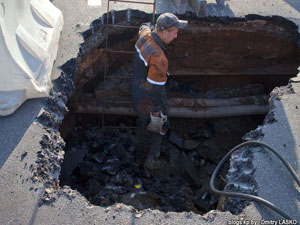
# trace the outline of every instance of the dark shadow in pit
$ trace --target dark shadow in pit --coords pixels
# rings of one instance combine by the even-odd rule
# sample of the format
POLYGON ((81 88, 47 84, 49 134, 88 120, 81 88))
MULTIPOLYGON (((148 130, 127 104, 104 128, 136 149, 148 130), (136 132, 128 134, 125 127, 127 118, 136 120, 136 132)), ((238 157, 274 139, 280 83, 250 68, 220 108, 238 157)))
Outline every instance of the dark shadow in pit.
MULTIPOLYGON (((14 114, 4 117, 0 117, 0 141, 1 145, 0 149, 0 170, 6 161, 22 139, 27 130, 32 124, 35 120, 42 108, 43 107, 42 102, 44 100, 38 99, 32 99, 26 101, 14 114)), ((23 158, 20 154, 20 160, 23 160, 23 158)), ((27 150, 30 151, 30 149, 27 150)))
MULTIPOLYGON (((136 163, 146 156, 144 152, 136 152, 134 147, 136 134, 134 129, 125 128, 134 125, 134 119, 124 118, 124 116, 106 116, 106 122, 121 128, 102 131, 101 126, 101 117, 94 115, 77 115, 74 129, 66 138, 66 152, 60 178, 61 185, 68 185, 77 190, 93 204, 105 207, 121 202, 127 205, 131 205, 139 210, 150 208, 168 212, 175 212, 192 211, 198 214, 202 214, 217 208, 218 198, 209 190, 209 179, 214 169, 221 158, 230 149, 241 142, 242 136, 250 130, 262 123, 264 116, 251 116, 209 120, 171 118, 171 123, 173 127, 168 135, 164 136, 159 161, 157 168, 150 171, 152 178, 146 177, 142 166, 136 163)), ((224 180, 228 165, 222 169, 221 176, 217 178, 216 185, 219 189, 223 189, 225 184, 224 180)))

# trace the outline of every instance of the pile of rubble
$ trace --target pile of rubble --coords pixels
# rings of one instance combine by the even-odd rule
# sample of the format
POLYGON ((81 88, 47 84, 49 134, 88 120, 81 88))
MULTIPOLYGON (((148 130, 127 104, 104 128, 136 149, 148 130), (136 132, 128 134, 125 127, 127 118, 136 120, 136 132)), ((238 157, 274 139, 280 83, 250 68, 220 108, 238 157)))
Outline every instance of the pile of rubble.
MULTIPOLYGON (((192 211, 202 214, 217 207, 218 198, 209 192, 209 179, 219 159, 226 153, 226 149, 222 149, 215 141, 216 132, 213 124, 208 122, 201 126, 190 131, 184 138, 173 128, 163 140, 158 169, 150 171, 152 178, 146 177, 142 168, 138 165, 134 146, 136 141, 134 129, 127 129, 123 123, 118 125, 122 128, 103 131, 99 125, 92 122, 85 121, 68 136, 65 159, 60 179, 62 184, 66 184, 79 191, 93 204, 104 206, 108 206, 118 202, 133 206, 137 209, 149 208, 175 212, 192 211)), ((224 180, 218 179, 217 186, 222 189, 225 184, 224 180)))

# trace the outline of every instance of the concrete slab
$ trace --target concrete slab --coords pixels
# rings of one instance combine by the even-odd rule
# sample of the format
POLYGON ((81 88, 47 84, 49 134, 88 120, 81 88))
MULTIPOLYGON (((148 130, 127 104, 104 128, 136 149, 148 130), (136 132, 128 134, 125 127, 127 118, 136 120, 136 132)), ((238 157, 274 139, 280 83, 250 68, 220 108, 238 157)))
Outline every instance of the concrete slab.
MULTIPOLYGON (((262 141, 274 147, 291 165, 300 178, 300 170, 299 166, 300 160, 300 141, 299 137, 300 127, 300 123, 295 121, 300 121, 300 100, 299 96, 300 92, 300 83, 291 83, 295 92, 296 93, 283 95, 281 99, 274 101, 274 117, 277 122, 263 126, 262 131, 264 134, 262 141)), ((300 188, 284 166, 278 159, 276 156, 269 152, 262 151, 255 153, 254 162, 256 169, 255 178, 259 187, 259 195, 273 203, 290 216, 300 221, 300 188)), ((263 218, 272 219, 276 218, 281 219, 277 215, 269 211, 261 210, 263 218)))
MULTIPOLYGON (((251 224, 259 224, 262 218, 266 220, 271 219, 281 219, 278 215, 256 204, 251 204, 238 216, 215 211, 209 213, 203 217, 192 213, 165 213, 157 211, 145 210, 141 212, 137 212, 130 207, 117 204, 108 208, 90 206, 86 199, 75 191, 65 188, 55 195, 56 201, 51 205, 39 205, 41 197, 45 190, 45 184, 31 181, 32 169, 36 164, 37 154, 41 149, 40 141, 47 130, 39 124, 34 123, 35 117, 40 113, 45 104, 43 99, 29 100, 14 114, 8 117, 0 118, 0 188, 1 192, 0 199, 0 224, 7 224, 152 224, 233 224, 243 219, 251 224)), ((264 135, 262 140, 279 150, 299 174, 300 151, 299 102, 300 83, 296 82, 291 84, 296 94, 284 94, 280 100, 274 100, 274 114, 277 121, 266 125, 262 128, 264 135)), ((295 184, 283 166, 270 153, 256 152, 254 161, 257 171, 255 175, 259 188, 258 195, 271 201, 287 213, 299 220, 300 200, 299 188, 295 184)), ((102 15, 106 10, 107 1, 102 0, 102 8, 88 7, 87 1, 83 0, 74 1, 70 0, 61 1, 53 0, 54 4, 64 12, 65 25, 61 35, 60 45, 52 77, 57 78, 60 74, 59 67, 68 60, 77 56, 79 45, 83 40, 79 33, 87 29, 92 21, 102 15)), ((280 15, 292 20, 299 26, 300 22, 300 3, 295 0, 230 0, 218 5, 216 1, 207 1, 207 11, 213 15, 226 15, 239 17, 252 13, 264 15, 280 15)), ((141 6, 137 6, 142 10, 151 12, 151 9, 141 6)), ((115 10, 122 9, 115 4, 115 10)), ((130 7, 125 4, 124 8, 130 7)), ((162 5, 160 0, 158 4, 162 5)))

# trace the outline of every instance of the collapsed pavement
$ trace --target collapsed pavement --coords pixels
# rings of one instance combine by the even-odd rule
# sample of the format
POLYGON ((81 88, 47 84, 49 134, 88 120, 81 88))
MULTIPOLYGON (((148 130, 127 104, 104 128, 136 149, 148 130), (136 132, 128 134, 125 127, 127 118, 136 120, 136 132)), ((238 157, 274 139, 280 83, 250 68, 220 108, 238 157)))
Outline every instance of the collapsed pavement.
MULTIPOLYGON (((259 107, 267 106, 266 94, 276 86, 283 84, 296 73, 298 65, 296 57, 299 51, 297 44, 299 35, 292 23, 280 17, 248 16, 244 19, 198 19, 189 14, 191 30, 183 31, 174 45, 168 46, 170 61, 170 70, 173 75, 167 85, 171 115, 177 117, 203 117, 199 111, 206 110, 204 118, 217 117, 227 117, 213 122, 194 120, 190 123, 184 122, 176 128, 190 140, 198 143, 194 151, 189 151, 186 158, 191 159, 196 168, 184 168, 188 171, 181 171, 184 166, 180 166, 185 155, 181 155, 179 149, 185 149, 183 142, 174 131, 170 131, 169 140, 164 139, 160 169, 154 175, 154 180, 143 178, 142 173, 136 164, 130 162, 136 161, 134 149, 135 132, 127 128, 134 126, 134 119, 126 118, 122 119, 121 115, 132 115, 130 108, 129 82, 132 71, 131 60, 132 55, 119 53, 132 49, 136 38, 135 29, 129 31, 119 27, 109 31, 110 38, 108 42, 109 54, 105 54, 105 37, 103 33, 106 22, 106 14, 99 19, 93 22, 90 29, 83 33, 85 41, 81 46, 77 64, 74 95, 70 99, 68 107, 71 111, 62 124, 60 130, 67 143, 64 166, 62 171, 61 182, 79 191, 94 204, 106 207, 115 203, 120 202, 131 205, 140 210, 146 208, 159 209, 163 211, 191 211, 202 214, 217 207, 218 197, 209 192, 208 181, 217 163, 229 149, 240 143, 244 134, 262 124, 263 116, 249 117, 231 117, 227 116, 257 115, 266 115, 268 107, 261 111, 259 107), (218 55, 220 50, 207 54, 205 48, 210 49, 221 39, 225 44, 220 46, 227 55, 218 55), (175 114, 175 108, 184 106, 194 111, 194 115, 185 111, 181 114, 175 114), (190 48, 185 43, 205 43, 204 46, 190 48), (113 124, 115 129, 101 130, 117 119, 119 123, 113 124), (251 50, 250 57, 243 55, 243 48, 251 50), (219 107, 226 105, 225 115, 218 111, 219 107), (254 36, 261 36, 260 41, 253 43, 254 36), (104 70, 108 70, 110 79, 106 80, 104 70), (186 184, 182 178, 190 178, 190 184, 186 184), (250 111, 249 106, 258 106, 256 110, 250 111), (107 119, 110 115, 118 115, 114 119, 107 119), (282 48, 288 46, 285 51, 273 50, 282 48), (139 185, 142 190, 135 190, 135 185, 139 185), (232 60, 232 56, 239 58, 238 62, 232 60), (223 83, 216 83, 216 79, 221 79, 223 83), (267 44, 273 47, 260 48, 267 44), (183 53, 173 51, 185 49, 183 53), (207 41, 207 33, 212 35, 207 41), (112 54, 111 50, 115 50, 118 54, 112 54), (235 104, 231 99, 238 99, 235 104), (180 57, 180 67, 177 62, 180 57), (219 113, 213 113, 214 108, 219 113), (237 47, 236 39, 240 42, 237 47), (205 70, 201 68, 205 63, 205 70), (221 128, 226 126, 226 131, 221 128)), ((252 152, 247 152, 247 157, 242 156, 242 162, 233 163, 227 177, 226 190, 257 194, 257 186, 253 176, 255 170, 252 164, 252 152)), ((126 11, 114 12, 114 23, 119 26, 135 26, 150 16, 139 11, 126 11), (124 18, 128 18, 130 12, 130 19, 124 24, 124 18)), ((237 214, 247 205, 248 201, 228 199, 224 204, 225 209, 237 214)), ((217 185, 223 190, 225 183, 217 185)), ((271 122, 270 115, 266 121, 271 122)))
MULTIPOLYGON (((85 113, 102 113, 97 107, 103 102, 103 96, 108 93, 110 102, 118 105, 118 101, 122 103, 120 96, 128 96, 128 92, 119 90, 130 85, 117 79, 116 83, 103 82, 103 75, 101 71, 103 64, 99 64, 98 60, 104 59, 104 63, 109 63, 103 52, 101 41, 102 36, 101 25, 105 24, 105 15, 100 19, 92 23, 91 32, 89 30, 83 33, 86 40, 82 45, 79 58, 77 60, 77 69, 74 69, 75 65, 71 63, 66 64, 65 74, 70 73, 69 69, 73 67, 72 74, 76 73, 75 83, 76 90, 69 103, 70 113, 71 119, 66 120, 61 129, 63 137, 69 135, 64 129, 70 130, 74 127, 73 135, 67 138, 71 143, 65 150, 67 154, 65 158, 67 165, 69 164, 68 160, 72 163, 72 167, 66 166, 67 169, 63 169, 62 184, 67 184, 80 191, 94 204, 98 204, 106 207, 114 203, 119 202, 135 206, 139 210, 145 208, 156 208, 165 211, 192 211, 202 214, 216 207, 218 201, 216 197, 209 192, 207 182, 202 182, 201 187, 204 183, 204 189, 196 190, 201 185, 193 179, 195 185, 188 191, 184 191, 186 196, 180 197, 180 189, 174 190, 172 194, 166 196, 166 199, 175 198, 176 205, 172 206, 163 197, 158 195, 164 191, 158 189, 155 194, 155 186, 161 186, 163 190, 169 194, 169 187, 176 187, 176 183, 181 186, 185 183, 178 175, 175 180, 163 180, 165 178, 169 178, 171 173, 175 174, 179 168, 171 168, 171 166, 162 166, 160 171, 156 178, 161 178, 163 181, 152 185, 153 181, 145 180, 141 181, 140 172, 136 165, 128 163, 134 160, 134 155, 129 153, 134 151, 134 142, 132 133, 122 133, 122 126, 126 129, 127 125, 123 125, 117 124, 120 128, 106 134, 101 135, 101 125, 97 123, 97 116, 89 121, 84 119, 87 116, 82 115, 83 121, 78 124, 75 120, 80 120, 80 116, 75 114, 79 108, 88 102, 89 111, 85 113), (147 190, 139 190, 143 195, 135 195, 134 182, 147 190), (81 128, 86 124, 91 123, 90 128, 81 128), (91 111, 92 105, 95 105, 96 112, 91 111), (123 171, 123 181, 119 172, 123 171), (190 203, 184 203, 185 199, 189 199, 190 203), (90 133, 90 137, 85 136, 86 133, 90 133), (183 209, 184 204, 189 207, 183 209), (128 140, 117 139, 122 137, 128 140), (161 205, 157 202, 166 202, 161 205), (88 100, 88 98, 93 98, 93 100, 88 100), (190 191, 191 195, 187 196, 190 191), (95 99, 99 101, 95 103, 95 99), (131 135, 131 139, 127 137, 131 135)), ((180 80, 171 80, 169 89, 172 96, 181 95, 188 97, 217 98, 229 98, 255 95, 253 96, 261 95, 266 93, 265 89, 272 89, 272 83, 281 82, 288 79, 290 75, 285 75, 280 79, 280 73, 285 74, 293 73, 290 67, 291 63, 286 61, 290 72, 281 72, 285 70, 284 64, 279 68, 275 60, 289 59, 288 49, 283 55, 267 56, 265 52, 261 53, 255 51, 251 54, 263 54, 269 65, 265 72, 260 68, 266 68, 261 59, 257 66, 253 61, 251 68, 254 78, 258 70, 262 74, 270 77, 272 73, 277 73, 270 78, 263 78, 269 81, 261 82, 266 85, 253 83, 253 78, 249 80, 250 84, 241 84, 241 87, 231 88, 219 86, 209 90, 204 91, 198 87, 189 83, 195 83, 193 79, 188 83, 181 86, 180 80), (277 75, 277 79, 274 82, 274 77, 272 77, 277 75), (274 69, 272 71, 272 65, 276 65, 274 69)), ((240 23, 250 25, 250 32, 259 32, 262 28, 259 26, 270 26, 269 31, 274 32, 272 26, 279 26, 275 29, 280 38, 287 41, 291 47, 291 55, 297 54, 297 45, 293 44, 292 40, 297 40, 298 34, 294 31, 295 27, 290 23, 279 17, 267 18, 253 16, 246 20, 236 20, 222 21, 221 25, 225 22, 225 28, 219 28, 216 30, 239 30, 240 23), (284 29, 291 29, 290 35, 285 33, 284 29), (253 26, 250 21, 254 21, 253 26), (296 46, 295 51, 293 46, 296 46)), ((251 170, 247 178, 242 178, 247 184, 239 185, 237 189, 236 185, 241 180, 232 181, 227 184, 226 189, 233 190, 244 191, 251 194, 257 194, 256 184, 253 178, 254 169, 251 163, 243 170, 251 170)), ((130 76, 130 69, 129 62, 122 61, 123 64, 117 63, 116 58, 111 58, 114 72, 112 76, 130 76)), ((237 214, 238 214, 248 202, 242 200, 240 204, 234 201, 224 204, 226 208, 237 214)), ((200 157, 204 153, 206 160, 213 156, 213 150, 209 150, 211 146, 203 143, 199 149, 200 157), (207 151, 212 154, 205 153, 207 151)), ((124 48, 124 38, 122 38, 122 30, 114 30, 119 35, 110 34, 118 39, 111 38, 115 46, 110 46, 111 49, 119 46, 120 41, 124 48)), ((172 163, 172 154, 179 150, 165 147, 168 160, 163 162, 172 165, 181 164, 178 160, 172 163)), ((133 11, 130 15, 133 23, 140 23, 143 14, 133 11), (134 21, 135 15, 138 22, 134 21)), ((205 171, 210 171, 210 175, 213 169, 205 169, 205 159, 202 166, 197 162, 198 170, 195 174, 201 174, 205 171)), ((129 10, 115 13, 115 22, 124 17, 129 10)), ((220 26, 217 20, 207 21, 199 20, 203 23, 209 23, 205 26, 220 26)), ((214 162, 214 166, 224 154, 218 152, 218 146, 216 152, 218 156, 214 162)), ((42 124, 49 116, 44 113, 40 117, 42 124)), ((195 78, 196 74, 195 69, 191 72, 184 71, 187 78, 190 72, 195 78)), ((242 175, 240 170, 236 176, 228 175, 228 177, 233 176, 233 180, 242 175)), ((69 89, 65 87, 61 90, 72 92, 72 84, 69 89)), ((131 39, 127 39, 127 43, 135 43, 131 39)), ((61 81, 57 81, 55 87, 59 87, 61 81)), ((227 150, 235 146, 227 144, 227 150)), ((294 58, 290 58, 296 68, 297 63, 293 62, 294 58)), ((184 148, 177 141, 176 146, 184 148)), ((125 32, 126 38, 130 37, 127 31, 125 32)), ((45 200, 53 200, 48 195, 45 200)), ((228 121, 226 127, 231 130, 228 121)), ((225 144, 215 140, 221 146, 225 144)), ((234 121, 241 126, 241 121, 234 121)), ((265 104, 263 100, 257 104, 265 104)), ((236 132, 232 132, 232 135, 237 136, 236 132)), ((192 158, 193 152, 188 156, 192 158)), ((227 76, 230 71, 226 70, 227 76)), ((56 104, 50 103, 51 107, 56 104)), ((188 51, 184 55, 189 55, 188 51)), ((80 115, 85 112, 80 111, 80 115)), ((185 188, 190 188, 188 184, 185 188)), ((169 138, 172 139, 172 133, 169 138)), ((145 18, 149 17, 144 14, 145 18)), ((247 66, 246 70, 250 70, 247 66)), ((176 71, 180 71, 180 67, 176 71)), ((220 71, 212 71, 215 73, 220 71)), ((239 125, 238 129, 242 129, 239 125)), ((168 146, 167 142, 164 146, 168 146)))
MULTIPOLYGON (((106 219, 110 220, 110 223, 121 223, 119 222, 127 223, 130 221, 134 221, 138 223, 144 223, 137 219, 142 217, 145 224, 150 222, 153 218, 153 212, 147 210, 142 213, 136 213, 132 208, 120 205, 116 205, 110 208, 104 209, 94 208, 91 206, 87 206, 88 212, 80 206, 85 200, 67 188, 63 188, 64 193, 68 191, 70 200, 66 199, 62 195, 61 197, 57 197, 55 202, 53 202, 53 211, 48 209, 47 205, 43 205, 39 210, 40 210, 38 219, 45 223, 47 219, 41 219, 41 215, 43 218, 47 218, 44 213, 44 210, 55 214, 55 211, 63 206, 63 210, 71 212, 70 214, 73 215, 77 210, 71 209, 71 207, 68 207, 68 201, 72 200, 72 204, 78 208, 79 211, 81 208, 84 212, 76 217, 76 219, 67 218, 59 216, 54 220, 58 221, 64 218, 66 224, 71 221, 75 221, 78 223, 82 223, 87 221, 92 216, 92 220, 96 220, 100 222, 105 222, 106 219), (103 218, 103 214, 106 215, 103 218)), ((201 219, 200 217, 188 213, 184 214, 175 214, 171 213, 166 215, 159 212, 155 212, 157 218, 156 220, 162 222, 171 221, 174 223, 186 223, 186 220, 192 223, 209 223, 214 222, 215 224, 219 224, 223 221, 236 219, 240 218, 259 219, 259 216, 254 216, 250 213, 245 215, 235 217, 227 213, 222 213, 223 217, 220 221, 221 214, 217 212, 211 212, 209 217, 201 219)), ((55 142, 47 146, 50 151, 57 150, 62 150, 63 145, 55 142)), ((49 129, 47 132, 51 134, 50 136, 50 140, 54 140, 57 137, 60 141, 59 134, 55 131, 49 129)), ((278 110, 278 104, 277 100, 273 100, 277 106, 271 109, 274 115, 270 117, 273 118, 273 123, 276 119, 276 116, 278 116, 278 111, 276 113, 276 109, 278 110)), ((27 151, 21 154, 22 157, 20 158, 22 162, 26 162, 29 156, 32 157, 30 153, 25 154, 27 151)), ((50 121, 50 128, 52 122, 53 125, 58 124, 54 121, 58 117, 54 117, 54 119, 50 121)), ((52 175, 56 170, 57 172, 57 168, 54 168, 49 171, 52 175)), ((269 128, 266 126, 261 128, 259 133, 262 133, 261 130, 269 128)), ((52 194, 52 189, 47 189, 48 193, 52 194)), ((63 100, 64 99, 65 93, 61 94, 63 100)), ((57 175, 53 177, 57 180, 57 175)), ((297 83, 293 83, 294 86, 298 84, 297 83)), ((295 106, 293 110, 297 110, 295 106)), ((46 143, 50 143, 46 139, 46 143)), ((57 196, 54 192, 53 196, 57 196)), ((59 162, 57 159, 55 162, 59 162)), ((35 191, 35 188, 31 189, 35 191)), ((47 124, 49 121, 46 120, 47 124)), ((51 102, 50 106, 53 104, 51 102)), ((257 135, 260 137, 262 135, 257 135)), ((255 215, 255 210, 253 211, 255 215)), ((276 122, 275 125, 276 128, 276 122)), ((251 213, 251 207, 250 210, 251 213)))

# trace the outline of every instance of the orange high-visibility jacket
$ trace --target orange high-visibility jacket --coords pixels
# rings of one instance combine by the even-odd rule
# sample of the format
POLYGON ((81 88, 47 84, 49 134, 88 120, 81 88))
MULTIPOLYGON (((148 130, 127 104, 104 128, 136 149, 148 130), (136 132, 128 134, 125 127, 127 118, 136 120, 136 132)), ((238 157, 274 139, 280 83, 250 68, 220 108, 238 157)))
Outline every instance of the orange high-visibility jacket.
POLYGON ((132 92, 133 107, 136 112, 141 115, 149 115, 149 112, 155 112, 159 111, 163 109, 162 104, 167 104, 162 101, 162 99, 166 99, 165 86, 167 80, 168 60, 166 56, 166 50, 164 44, 156 33, 151 31, 149 27, 145 25, 142 25, 139 32, 139 38, 135 46, 135 53, 133 63, 133 69, 132 92))

